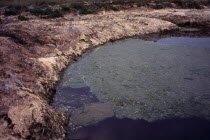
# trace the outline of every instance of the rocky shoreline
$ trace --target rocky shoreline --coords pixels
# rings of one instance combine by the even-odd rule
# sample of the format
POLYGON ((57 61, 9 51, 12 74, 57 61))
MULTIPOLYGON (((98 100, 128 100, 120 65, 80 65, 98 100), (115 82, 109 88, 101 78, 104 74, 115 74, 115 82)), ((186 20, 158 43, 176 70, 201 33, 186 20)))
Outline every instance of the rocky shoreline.
POLYGON ((92 15, 76 16, 71 14, 67 14, 63 17, 55 19, 43 19, 36 17, 28 21, 18 21, 16 16, 5 17, 1 14, 0 33, 0 75, 1 79, 0 86, 0 135, 2 139, 64 139, 68 122, 68 116, 62 113, 57 112, 51 108, 49 104, 53 96, 53 91, 56 84, 60 79, 60 74, 68 65, 85 52, 107 42, 137 35, 161 32, 167 30, 179 30, 178 25, 193 26, 200 26, 206 28, 210 28, 210 9, 167 9, 157 10, 141 8, 134 8, 134 9, 122 11, 101 13, 92 15))

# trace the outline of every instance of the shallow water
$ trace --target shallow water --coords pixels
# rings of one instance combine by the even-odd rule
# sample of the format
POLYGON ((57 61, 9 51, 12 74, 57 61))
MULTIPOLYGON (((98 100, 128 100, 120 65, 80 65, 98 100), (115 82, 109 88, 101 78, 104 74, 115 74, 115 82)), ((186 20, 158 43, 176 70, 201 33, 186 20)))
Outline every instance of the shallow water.
MULTIPOLYGON (((169 118, 177 118, 182 122, 188 120, 193 126, 189 131, 197 131, 200 136, 200 129, 204 132, 209 131, 210 107, 210 38, 171 37, 159 40, 155 42, 151 41, 145 41, 138 39, 127 39, 104 45, 85 55, 65 71, 62 82, 58 86, 53 107, 61 111, 67 112, 71 115, 74 115, 74 111, 83 106, 94 103, 107 103, 112 105, 115 116, 114 120, 126 125, 122 118, 129 118, 131 123, 136 124, 135 127, 126 127, 124 131, 138 126, 138 121, 132 119, 143 119, 151 128, 141 133, 153 133, 154 135, 158 134, 150 131, 157 131, 159 127, 162 131, 161 125, 154 125, 154 130, 152 124, 159 120, 169 119, 171 121, 166 121, 167 126, 175 131, 171 134, 184 136, 185 124, 181 123, 177 129, 175 124, 178 120, 169 118), (206 121, 205 126, 200 122, 199 118, 204 119, 201 121, 206 121), (175 132, 179 129, 184 132, 175 132)), ((100 125, 96 127, 93 133, 98 135, 100 133, 97 130, 99 126, 103 128, 107 131, 115 125, 111 125, 106 129, 101 121, 100 125)), ((85 133, 86 138, 92 136, 87 127, 87 131, 81 133, 85 133)), ((109 140, 116 140, 116 138, 110 134, 109 140)), ((106 139, 104 136, 99 139, 106 139)), ((129 132, 127 135, 131 135, 129 132)))
POLYGON ((167 46, 167 44, 179 46, 186 46, 197 47, 201 47, 210 48, 210 38, 208 37, 197 38, 187 37, 172 37, 168 38, 164 38, 157 41, 157 43, 166 44, 167 46))
POLYGON ((180 116, 184 117, 195 116, 201 116, 209 118, 210 112, 210 60, 210 38, 201 38, 173 37, 171 38, 162 39, 156 42, 146 41, 135 39, 128 39, 104 45, 87 54, 77 62, 70 66, 65 72, 62 83, 58 86, 54 106, 58 108, 70 108, 65 110, 71 112, 76 108, 78 108, 86 104, 97 102, 106 102, 114 105, 114 111, 119 118, 136 118, 148 120, 155 120, 170 116, 180 116))
POLYGON ((124 119, 110 118, 100 122, 96 125, 93 125, 82 128, 75 132, 71 132, 66 139, 71 140, 165 140, 163 139, 168 140, 172 139, 177 140, 209 140, 210 138, 210 121, 204 120, 206 119, 194 118, 174 118, 162 120, 160 120, 152 122, 148 122, 144 120, 135 120, 126 118, 124 119))

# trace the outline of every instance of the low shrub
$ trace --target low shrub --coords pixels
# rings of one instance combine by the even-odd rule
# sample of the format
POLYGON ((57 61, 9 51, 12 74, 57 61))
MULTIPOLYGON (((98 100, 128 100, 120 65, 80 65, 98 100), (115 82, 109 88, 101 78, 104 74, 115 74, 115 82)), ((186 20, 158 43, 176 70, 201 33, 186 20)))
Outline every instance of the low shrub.
POLYGON ((50 15, 54 14, 54 11, 50 8, 46 8, 48 9, 43 10, 43 15, 50 15))
POLYGON ((19 15, 18 18, 19 20, 24 21, 28 20, 30 19, 24 16, 19 15))
POLYGON ((82 4, 76 3, 74 4, 72 4, 71 7, 78 10, 85 9, 86 9, 86 6, 85 5, 81 3, 82 4))
POLYGON ((202 7, 202 2, 201 1, 193 0, 173 0, 173 2, 182 8, 192 8, 201 9, 202 7))
POLYGON ((10 5, 6 7, 9 9, 13 8, 13 5, 10 5))
POLYGON ((85 14, 91 14, 93 10, 93 7, 92 6, 94 6, 94 5, 90 5, 90 6, 88 6, 81 3, 81 4, 76 3, 71 5, 71 8, 76 9, 76 10, 79 10, 79 14, 85 15, 85 14), (90 9, 92 9, 92 11, 90 9), (91 7, 92 7, 92 8, 91 7))
POLYGON ((61 7, 62 11, 68 12, 69 10, 70 12, 70 7, 64 6, 61 7))
POLYGON ((52 18, 63 17, 63 13, 58 10, 54 10, 49 16, 48 14, 48 18, 52 18))
POLYGON ((30 13, 37 16, 42 15, 44 15, 44 10, 43 10, 39 8, 35 8, 28 11, 30 12, 30 13))
POLYGON ((4 13, 5 16, 17 15, 21 13, 22 10, 26 10, 28 8, 18 5, 14 6, 10 5, 11 6, 8 6, 4 13))
POLYGON ((46 5, 47 3, 44 1, 43 1, 39 3, 38 6, 46 5))
POLYGON ((111 5, 110 4, 109 8, 114 11, 119 11, 119 9, 118 8, 111 5))
POLYGON ((148 3, 144 2, 140 2, 138 3, 137 4, 138 8, 139 7, 148 5, 148 3))
POLYGON ((129 5, 131 8, 134 7, 133 3, 129 3, 129 5))
POLYGON ((32 14, 37 16, 44 15, 48 17, 48 18, 52 18, 63 17, 63 13, 58 10, 53 10, 50 8, 45 9, 45 10, 38 8, 33 8, 35 9, 31 9, 30 12, 32 14))
POLYGON ((16 42, 23 45, 27 45, 27 42, 19 35, 12 32, 6 31, 0 31, 0 36, 10 37, 12 39, 16 42))
POLYGON ((17 5, 13 7, 17 10, 20 10, 26 7, 24 5, 24 7, 20 5, 17 5))
POLYGON ((202 4, 198 1, 192 0, 194 1, 189 2, 188 7, 191 8, 201 9, 202 7, 201 6, 202 4))
POLYGON ((4 15, 7 16, 16 15, 20 14, 20 11, 15 9, 8 9, 10 10, 5 10, 4 15))
POLYGON ((104 8, 108 7, 108 4, 106 3, 94 3, 95 6, 99 8, 104 8))

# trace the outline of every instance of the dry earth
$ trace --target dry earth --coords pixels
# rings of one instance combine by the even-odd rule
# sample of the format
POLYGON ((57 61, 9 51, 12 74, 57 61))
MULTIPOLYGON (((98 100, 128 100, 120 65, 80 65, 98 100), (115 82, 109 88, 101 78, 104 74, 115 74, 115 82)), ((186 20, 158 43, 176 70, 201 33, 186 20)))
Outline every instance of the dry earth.
POLYGON ((0 19, 0 135, 1 139, 28 139, 32 138, 41 139, 64 139, 65 135, 65 126, 68 121, 68 117, 64 114, 57 112, 50 107, 49 104, 53 94, 53 89, 56 83, 60 79, 59 74, 68 64, 74 61, 77 56, 79 56, 87 50, 110 41, 142 34, 146 34, 158 32, 165 30, 174 30, 180 28, 176 25, 189 25, 191 24, 208 28, 210 25, 210 9, 197 10, 193 9, 189 10, 175 9, 154 10, 148 9, 139 9, 115 12, 107 12, 104 14, 80 16, 66 15, 62 18, 52 19, 42 19, 31 16, 31 20, 27 21, 18 21, 16 16, 5 17, 1 14, 0 19))

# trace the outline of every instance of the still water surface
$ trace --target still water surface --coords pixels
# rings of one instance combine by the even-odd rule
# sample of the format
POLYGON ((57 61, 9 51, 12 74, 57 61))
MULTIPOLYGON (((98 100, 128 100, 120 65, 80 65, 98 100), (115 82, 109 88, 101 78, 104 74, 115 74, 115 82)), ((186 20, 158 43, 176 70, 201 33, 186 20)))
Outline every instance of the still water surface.
POLYGON ((75 110, 86 105, 96 103, 107 103, 112 105, 115 116, 109 119, 101 121, 95 125, 84 128, 73 136, 73 135, 67 139, 116 140, 143 139, 155 136, 170 135, 182 136, 184 135, 191 136, 195 135, 209 137, 210 129, 210 125, 209 121, 210 117, 210 38, 171 37, 158 40, 156 42, 137 39, 127 39, 104 45, 85 55, 65 71, 62 82, 58 85, 53 106, 55 108, 73 115, 75 110))

